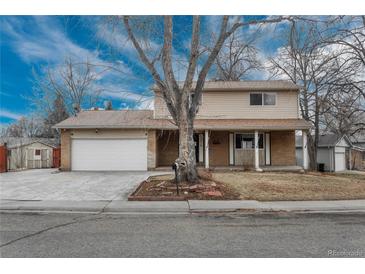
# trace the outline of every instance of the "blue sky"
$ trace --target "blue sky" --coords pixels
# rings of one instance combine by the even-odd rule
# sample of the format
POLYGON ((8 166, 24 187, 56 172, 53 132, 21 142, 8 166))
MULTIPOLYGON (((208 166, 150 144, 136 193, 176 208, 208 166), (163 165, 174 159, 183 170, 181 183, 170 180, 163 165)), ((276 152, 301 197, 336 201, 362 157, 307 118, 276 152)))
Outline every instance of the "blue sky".
MULTIPOLYGON (((33 111, 29 101, 34 84, 33 70, 41 75, 47 68, 55 69, 62 65, 66 58, 70 57, 105 65, 117 64, 118 71, 110 71, 104 74, 98 83, 104 88, 98 106, 102 106, 103 100, 112 100, 114 108, 139 108, 150 107, 151 92, 149 88, 153 82, 148 73, 138 60, 134 49, 126 37, 124 29, 120 26, 112 30, 104 23, 107 18, 94 16, 0 16, 1 75, 0 98, 0 124, 5 125, 14 121, 23 115, 27 115, 33 111)), ((174 54, 178 60, 185 60, 188 49, 192 17, 181 16, 174 18, 174 54)), ((277 39, 273 40, 271 36, 263 35, 256 43, 261 50, 262 58, 275 54, 277 48, 281 46, 283 41, 277 39)), ((202 35, 213 33, 218 33, 221 16, 208 16, 203 18, 202 27, 202 35)), ((161 44, 160 34, 162 30, 160 22, 156 22, 159 32, 154 34, 149 42, 151 52, 155 52, 161 44)), ((285 25, 278 25, 274 27, 269 27, 263 31, 268 34, 285 27, 285 25)), ((175 67, 177 74, 182 75, 184 71, 184 65, 177 63, 175 67)), ((254 30, 247 28, 240 31, 247 36, 254 30)), ((265 74, 255 74, 252 78, 263 78, 265 74)), ((250 20, 247 16, 244 20, 250 20)))

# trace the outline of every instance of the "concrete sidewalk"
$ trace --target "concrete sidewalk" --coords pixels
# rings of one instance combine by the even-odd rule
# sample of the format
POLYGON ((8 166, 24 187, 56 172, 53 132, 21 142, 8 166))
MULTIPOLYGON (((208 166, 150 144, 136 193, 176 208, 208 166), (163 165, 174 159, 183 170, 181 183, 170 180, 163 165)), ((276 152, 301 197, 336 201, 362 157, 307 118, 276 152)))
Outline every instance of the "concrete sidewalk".
POLYGON ((325 201, 290 201, 262 202, 251 200, 218 201, 206 200, 172 201, 150 201, 146 202, 113 200, 95 201, 32 201, 10 200, 0 200, 0 211, 13 212, 29 211, 32 212, 72 212, 101 213, 181 213, 190 214, 188 213, 210 212, 222 212, 249 211, 250 213, 269 212, 277 212, 281 211, 288 212, 365 212, 365 200, 347 200, 325 201))

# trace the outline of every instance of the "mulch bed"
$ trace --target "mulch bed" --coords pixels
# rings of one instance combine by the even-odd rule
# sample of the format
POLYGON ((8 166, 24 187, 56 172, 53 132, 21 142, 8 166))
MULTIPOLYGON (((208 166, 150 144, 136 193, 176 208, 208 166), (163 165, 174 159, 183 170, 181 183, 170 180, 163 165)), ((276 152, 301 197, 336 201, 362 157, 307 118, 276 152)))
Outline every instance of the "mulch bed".
POLYGON ((169 176, 153 176, 142 182, 139 186, 128 198, 129 201, 181 201, 190 199, 203 200, 234 200, 239 199, 240 194, 231 187, 224 183, 212 180, 208 178, 200 178, 198 183, 193 185, 186 182, 179 183, 179 196, 177 194, 175 181, 169 176))

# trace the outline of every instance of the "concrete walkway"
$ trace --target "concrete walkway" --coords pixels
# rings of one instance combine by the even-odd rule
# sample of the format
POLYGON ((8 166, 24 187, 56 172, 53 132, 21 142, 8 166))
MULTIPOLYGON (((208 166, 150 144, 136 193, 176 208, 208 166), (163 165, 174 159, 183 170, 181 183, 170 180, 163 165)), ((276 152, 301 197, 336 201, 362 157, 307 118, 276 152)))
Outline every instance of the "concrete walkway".
POLYGON ((0 200, 0 211, 11 211, 54 212, 77 212, 100 213, 181 213, 190 214, 188 213, 210 212, 233 212, 238 211, 254 213, 257 212, 278 212, 282 211, 287 212, 365 212, 365 200, 348 200, 326 201, 289 201, 267 202, 261 202, 252 200, 232 201, 212 201, 200 200, 178 201, 152 201, 147 202, 114 200, 106 201, 29 201, 4 200, 0 200))

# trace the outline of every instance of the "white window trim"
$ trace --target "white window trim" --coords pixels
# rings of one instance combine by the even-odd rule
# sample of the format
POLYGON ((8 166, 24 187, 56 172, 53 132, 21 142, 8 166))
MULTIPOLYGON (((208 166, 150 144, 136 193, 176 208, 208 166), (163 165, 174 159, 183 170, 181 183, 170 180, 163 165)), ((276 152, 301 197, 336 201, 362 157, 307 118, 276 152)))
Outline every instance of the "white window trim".
POLYGON ((273 107, 277 106, 277 92, 250 92, 249 95, 249 106, 254 107, 273 107), (262 94, 262 104, 260 105, 251 105, 251 94, 262 94), (264 102, 264 94, 275 95, 275 104, 273 105, 265 105, 264 102))

